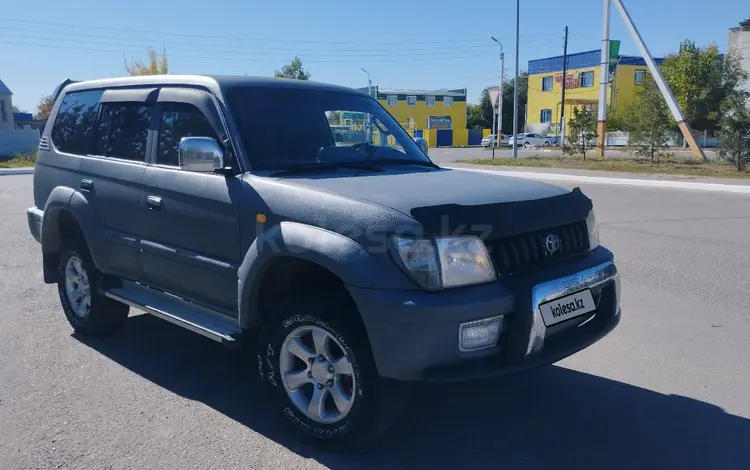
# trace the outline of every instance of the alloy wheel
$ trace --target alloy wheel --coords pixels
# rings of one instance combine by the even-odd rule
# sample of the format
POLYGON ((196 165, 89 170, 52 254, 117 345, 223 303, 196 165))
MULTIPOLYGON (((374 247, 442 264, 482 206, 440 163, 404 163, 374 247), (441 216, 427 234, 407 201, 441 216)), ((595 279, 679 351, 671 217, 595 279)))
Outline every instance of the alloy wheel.
POLYGON ((282 344, 280 355, 280 368, 283 386, 291 401, 299 411, 309 418, 319 423, 330 424, 344 419, 350 411, 355 400, 356 380, 353 366, 342 345, 333 335, 318 326, 307 325, 296 328, 287 336, 282 344))

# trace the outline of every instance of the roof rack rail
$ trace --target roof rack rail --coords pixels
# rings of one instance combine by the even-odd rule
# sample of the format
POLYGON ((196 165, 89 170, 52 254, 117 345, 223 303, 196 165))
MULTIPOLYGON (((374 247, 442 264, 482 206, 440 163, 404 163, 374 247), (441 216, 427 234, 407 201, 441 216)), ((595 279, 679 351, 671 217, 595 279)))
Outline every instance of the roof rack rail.
POLYGON ((71 84, 78 83, 78 81, 74 81, 70 79, 66 79, 56 87, 52 95, 52 98, 53 102, 56 101, 63 89, 67 86, 71 84))

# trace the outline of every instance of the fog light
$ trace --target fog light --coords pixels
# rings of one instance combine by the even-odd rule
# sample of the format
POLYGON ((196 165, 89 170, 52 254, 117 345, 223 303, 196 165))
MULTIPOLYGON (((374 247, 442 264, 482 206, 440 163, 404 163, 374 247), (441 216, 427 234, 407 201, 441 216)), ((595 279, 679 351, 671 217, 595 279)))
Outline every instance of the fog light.
POLYGON ((459 327, 459 350, 464 352, 477 350, 492 347, 497 344, 499 337, 503 320, 503 316, 498 316, 470 322, 461 323, 459 327))

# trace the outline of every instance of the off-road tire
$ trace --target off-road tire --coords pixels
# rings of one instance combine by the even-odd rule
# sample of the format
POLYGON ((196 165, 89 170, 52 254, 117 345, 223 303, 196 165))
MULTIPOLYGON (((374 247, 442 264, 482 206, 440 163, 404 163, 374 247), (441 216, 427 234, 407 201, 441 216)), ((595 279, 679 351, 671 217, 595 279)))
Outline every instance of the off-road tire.
POLYGON ((104 296, 98 290, 102 277, 93 262, 85 242, 79 239, 73 239, 65 242, 60 255, 58 266, 58 291, 62 308, 69 323, 77 333, 88 336, 102 336, 112 334, 121 328, 126 320, 129 312, 129 306, 104 296), (88 277, 91 294, 91 302, 88 314, 84 317, 79 316, 74 312, 66 291, 65 278, 65 270, 69 259, 74 256, 80 259, 88 277))
POLYGON ((404 409, 408 396, 408 384, 383 379, 378 376, 366 334, 352 316, 360 314, 350 300, 340 295, 310 293, 297 295, 280 303, 264 323, 259 339, 256 361, 261 382, 286 422, 304 442, 332 451, 350 450, 372 443, 382 436, 404 409), (284 387, 281 376, 280 351, 285 338, 295 329, 306 325, 316 326, 325 330, 341 344, 351 362, 356 379, 355 398, 350 411, 341 421, 330 424, 321 424, 307 417, 293 404, 284 387))

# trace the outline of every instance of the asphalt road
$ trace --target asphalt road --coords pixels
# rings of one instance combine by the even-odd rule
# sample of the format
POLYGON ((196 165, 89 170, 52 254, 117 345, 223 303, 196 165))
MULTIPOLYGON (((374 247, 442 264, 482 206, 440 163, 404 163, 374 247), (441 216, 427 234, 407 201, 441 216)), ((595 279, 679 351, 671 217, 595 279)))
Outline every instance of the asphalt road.
POLYGON ((0 275, 0 469, 59 468, 228 469, 232 468, 523 469, 750 469, 750 340, 750 198, 746 196, 678 190, 587 185, 583 189, 595 200, 603 242, 616 252, 623 283, 623 321, 612 334, 588 349, 549 368, 512 378, 471 384, 418 388, 418 399, 396 429, 378 447, 353 455, 329 455, 297 444, 260 398, 253 365, 213 342, 145 314, 131 316, 124 331, 109 339, 90 340, 73 335, 59 307, 55 287, 42 284, 39 247, 28 234, 24 211, 31 203, 31 176, 0 176, 0 275))
MULTIPOLYGON (((480 147, 460 148, 444 148, 430 148, 428 153, 430 158, 435 162, 439 164, 444 164, 458 161, 492 157, 492 148, 486 149, 480 147)), ((554 157, 563 155, 561 148, 546 148, 518 149, 518 156, 522 158, 536 155, 548 157, 554 157)), ((628 151, 613 149, 607 149, 605 155, 614 158, 632 158, 632 154, 628 151)), ((513 155, 512 149, 503 148, 495 150, 495 158, 511 158, 513 155)), ((675 149, 671 149, 670 152, 674 153, 676 157, 690 159, 692 155, 689 150, 675 149)), ((706 150, 705 152, 708 158, 712 159, 717 157, 714 150, 706 150)))

